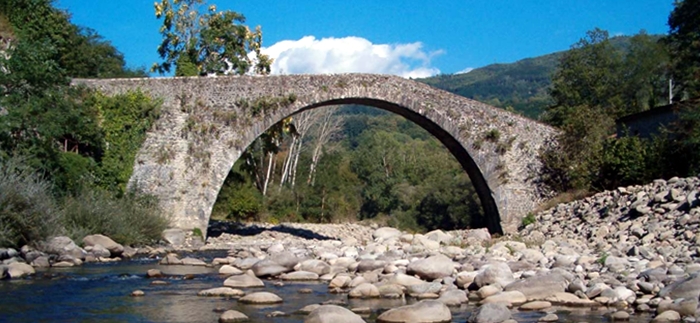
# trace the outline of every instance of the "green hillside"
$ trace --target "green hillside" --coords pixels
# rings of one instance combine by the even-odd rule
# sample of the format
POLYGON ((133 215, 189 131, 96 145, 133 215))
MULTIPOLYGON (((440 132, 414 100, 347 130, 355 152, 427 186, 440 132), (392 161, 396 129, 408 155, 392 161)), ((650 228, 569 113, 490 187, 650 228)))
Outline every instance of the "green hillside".
MULTIPOLYGON (((547 91, 551 82, 551 75, 555 72, 559 59, 567 51, 563 51, 532 58, 527 58, 513 63, 488 65, 463 74, 441 75, 417 80, 430 85, 462 96, 480 101, 501 108, 510 108, 530 118, 538 119, 546 106, 552 103, 547 91)), ((624 51, 629 47, 629 36, 611 38, 611 44, 615 47, 624 51)))
POLYGON ((551 81, 551 75, 555 71, 561 52, 538 57, 525 59, 509 64, 494 64, 475 69, 468 73, 449 75, 442 75, 418 80, 433 86, 459 95, 504 108, 510 107, 528 117, 536 119, 544 111, 544 107, 550 103, 547 91, 551 81))

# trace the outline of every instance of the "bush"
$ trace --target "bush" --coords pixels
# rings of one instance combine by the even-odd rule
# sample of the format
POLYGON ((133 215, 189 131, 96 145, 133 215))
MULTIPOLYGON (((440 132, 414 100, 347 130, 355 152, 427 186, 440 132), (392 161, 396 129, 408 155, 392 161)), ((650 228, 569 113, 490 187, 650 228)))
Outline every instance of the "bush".
POLYGON ((35 173, 32 169, 22 166, 23 160, 16 158, 6 160, 0 160, 0 246, 17 247, 33 242, 42 240, 60 232, 59 220, 60 212, 51 193, 51 184, 35 173))
POLYGON ((534 214, 535 213, 529 212, 526 216, 522 218, 521 223, 521 225, 523 228, 527 226, 536 222, 536 218, 534 214))
POLYGON ((81 241, 83 237, 89 234, 102 234, 108 236, 119 243, 127 245, 138 245, 150 243, 160 239, 162 232, 168 226, 168 221, 162 214, 154 198, 146 196, 138 196, 133 193, 128 193, 121 198, 116 199, 104 191, 92 189, 85 189, 76 196, 67 197, 64 203, 63 223, 70 237, 75 241, 81 241))

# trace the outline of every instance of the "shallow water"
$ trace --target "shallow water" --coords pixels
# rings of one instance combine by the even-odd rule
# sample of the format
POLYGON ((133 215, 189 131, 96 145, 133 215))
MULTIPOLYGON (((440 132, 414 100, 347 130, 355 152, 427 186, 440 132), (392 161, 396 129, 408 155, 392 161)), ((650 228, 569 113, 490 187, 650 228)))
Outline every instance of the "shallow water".
MULTIPOLYGON (((222 286, 224 278, 218 275, 216 268, 185 266, 161 266, 153 258, 104 264, 88 264, 78 267, 63 269, 54 268, 39 272, 29 279, 0 281, 0 322, 217 322, 222 310, 234 309, 248 315, 252 322, 303 322, 304 315, 292 314, 303 306, 334 300, 345 302, 349 308, 358 307, 370 307, 374 312, 364 317, 367 322, 374 322, 377 315, 385 310, 414 302, 416 300, 348 300, 346 294, 328 294, 326 283, 318 282, 291 283, 285 282, 283 286, 274 286, 272 281, 266 281, 266 287, 247 291, 269 291, 283 297, 284 303, 266 306, 239 304, 236 300, 217 297, 200 297, 195 295, 201 290, 222 286), (168 285, 151 285, 152 279, 145 278, 146 271, 152 268, 160 269, 167 277, 159 280, 167 281, 168 285), (283 317, 266 317, 273 310, 291 314, 283 317), (130 297, 130 293, 137 289, 143 290, 147 294, 143 297, 130 297), (298 293, 303 287, 313 290, 310 294, 298 293), (183 279, 186 274, 194 274, 193 279, 183 279)), ((608 320, 602 315, 606 312, 580 312, 559 310, 559 322, 603 322, 608 320)), ((452 309, 453 322, 465 322, 476 306, 472 304, 452 309)), ((516 312, 513 317, 520 322, 535 322, 545 313, 539 312, 516 312)), ((635 315, 631 322, 647 322, 648 318, 635 315)), ((220 255, 209 253, 197 256, 209 260, 220 255)))

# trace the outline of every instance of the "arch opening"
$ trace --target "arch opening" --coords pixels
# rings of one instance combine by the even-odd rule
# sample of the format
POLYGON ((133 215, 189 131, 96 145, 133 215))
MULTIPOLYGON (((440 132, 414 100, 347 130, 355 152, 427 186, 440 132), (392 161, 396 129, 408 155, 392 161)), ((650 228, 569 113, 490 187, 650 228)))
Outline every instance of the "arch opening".
MULTIPOLYGON (((503 234, 498 207, 486 179, 474 160, 460 142, 446 130, 428 118, 424 116, 398 104, 382 100, 358 97, 350 97, 328 100, 304 106, 288 113, 282 113, 266 118, 264 126, 255 129, 249 138, 244 138, 249 147, 255 140, 271 127, 288 117, 293 117, 305 111, 325 107, 343 105, 360 105, 384 110, 398 115, 426 130, 432 136, 438 140, 454 157, 469 177, 479 199, 484 213, 484 221, 487 228, 492 234, 503 234)), ((213 210, 209 209, 210 219, 213 210)))

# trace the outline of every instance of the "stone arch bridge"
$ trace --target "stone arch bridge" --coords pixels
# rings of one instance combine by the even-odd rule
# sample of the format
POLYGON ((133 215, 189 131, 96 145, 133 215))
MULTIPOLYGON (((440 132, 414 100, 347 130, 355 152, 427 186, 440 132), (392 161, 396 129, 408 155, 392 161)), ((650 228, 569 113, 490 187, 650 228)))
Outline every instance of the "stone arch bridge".
POLYGON ((359 104, 387 110, 401 115, 423 127, 447 147, 469 175, 484 208, 489 231, 496 233, 517 226, 521 218, 539 204, 547 195, 547 191, 536 179, 541 166, 537 157, 540 147, 557 132, 553 128, 491 106, 446 92, 412 80, 394 76, 366 74, 330 75, 236 76, 218 77, 74 80, 74 84, 83 84, 111 95, 139 89, 163 101, 161 114, 137 155, 129 185, 159 198, 162 208, 171 216, 172 226, 186 229, 199 228, 205 232, 219 191, 232 166, 249 144, 270 127, 284 118, 307 109, 340 104, 359 104))

